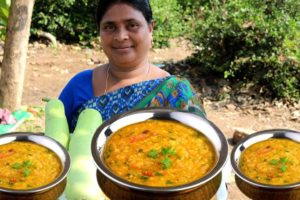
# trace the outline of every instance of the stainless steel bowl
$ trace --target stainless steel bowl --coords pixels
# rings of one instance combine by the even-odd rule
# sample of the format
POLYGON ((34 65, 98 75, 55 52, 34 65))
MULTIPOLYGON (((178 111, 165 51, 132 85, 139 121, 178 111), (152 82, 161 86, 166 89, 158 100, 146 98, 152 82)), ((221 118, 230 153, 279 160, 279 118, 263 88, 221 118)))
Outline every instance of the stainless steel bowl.
POLYGON ((238 166, 240 157, 244 150, 253 144, 259 142, 272 138, 283 138, 295 141, 300 143, 300 132, 295 131, 286 129, 273 129, 271 130, 267 130, 255 133, 248 136, 238 143, 233 149, 231 153, 231 164, 233 169, 235 173, 235 177, 236 183, 240 190, 246 195, 250 198, 256 200, 295 200, 300 199, 300 182, 293 184, 280 186, 270 185, 259 183, 251 179, 250 179, 243 175, 238 166))
POLYGON ((170 109, 156 108, 147 108, 149 109, 144 109, 132 111, 117 116, 101 125, 93 136, 91 148, 94 160, 98 169, 97 176, 99 185, 106 195, 113 200, 129 200, 133 199, 146 200, 160 199, 169 200, 196 200, 200 199, 205 200, 211 199, 215 194, 220 185, 221 177, 221 171, 228 157, 228 144, 226 138, 218 128, 211 122, 206 119, 191 113, 187 112, 170 109), (203 133, 210 141, 213 145, 218 156, 218 160, 214 168, 204 177, 190 183, 183 185, 171 187, 150 187, 131 183, 113 174, 105 164, 102 155, 102 149, 108 137, 123 127, 136 123, 144 121, 149 119, 162 119, 173 120, 191 127, 203 133))
POLYGON ((59 158, 61 162, 63 170, 57 179, 50 183, 44 186, 38 188, 26 190, 17 190, 2 188, 0 186, 0 200, 52 200, 56 199, 61 195, 65 188, 66 184, 66 177, 68 172, 70 168, 71 160, 70 162, 70 157, 68 153, 64 147, 50 137, 32 133, 20 132, 11 133, 5 134, 0 136, 0 145, 6 144, 15 141, 26 141, 35 143, 43 146, 53 151, 59 158))

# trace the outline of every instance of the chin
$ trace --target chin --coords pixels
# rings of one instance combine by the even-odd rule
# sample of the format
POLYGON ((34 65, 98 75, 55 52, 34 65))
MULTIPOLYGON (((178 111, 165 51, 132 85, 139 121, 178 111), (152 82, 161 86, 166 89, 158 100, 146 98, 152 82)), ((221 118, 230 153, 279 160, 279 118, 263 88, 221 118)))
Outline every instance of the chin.
POLYGON ((112 59, 114 64, 118 66, 131 67, 135 65, 137 60, 139 60, 135 57, 131 58, 127 58, 129 57, 127 56, 122 59, 122 56, 119 56, 117 60, 116 59, 112 59))

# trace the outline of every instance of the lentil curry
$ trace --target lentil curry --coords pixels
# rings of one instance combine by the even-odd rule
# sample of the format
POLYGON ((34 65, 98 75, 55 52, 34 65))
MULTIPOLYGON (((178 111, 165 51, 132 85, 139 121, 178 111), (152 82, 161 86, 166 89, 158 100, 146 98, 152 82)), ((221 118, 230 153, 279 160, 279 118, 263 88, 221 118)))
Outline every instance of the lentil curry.
POLYGON ((156 120, 152 119, 124 127, 114 133, 108 140, 104 148, 103 157, 106 164, 116 175, 134 183, 150 186, 173 186, 185 184, 196 180, 206 175, 214 166, 216 162, 216 153, 210 141, 201 133, 194 129, 177 122, 169 120, 156 120))
POLYGON ((32 142, 15 141, 7 144, 0 145, 0 187, 4 188, 20 190, 26 190, 40 187, 50 183, 58 177, 62 170, 61 163, 59 159, 56 154, 47 148, 32 142))
POLYGON ((243 174, 251 179, 260 183, 272 185, 283 185, 292 184, 300 181, 300 169, 299 171, 300 163, 300 143, 291 140, 285 139, 270 139, 253 144, 247 148, 241 155, 239 163, 239 167, 243 174))

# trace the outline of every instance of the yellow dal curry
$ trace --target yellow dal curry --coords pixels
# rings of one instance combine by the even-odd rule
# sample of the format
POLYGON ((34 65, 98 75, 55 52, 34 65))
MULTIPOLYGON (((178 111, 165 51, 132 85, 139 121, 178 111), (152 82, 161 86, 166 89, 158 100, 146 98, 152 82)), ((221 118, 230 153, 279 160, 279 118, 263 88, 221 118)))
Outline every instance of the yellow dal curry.
POLYGON ((62 170, 61 163, 59 159, 56 154, 47 148, 37 144, 30 142, 24 142, 19 141, 1 145, 0 146, 0 187, 4 188, 13 189, 19 189, 21 190, 26 189, 31 189, 43 186, 53 181, 58 177, 62 170))
POLYGON ((247 148, 242 154, 239 163, 239 167, 243 174, 251 179, 261 183, 272 185, 283 185, 292 184, 300 181, 300 143, 295 142, 287 139, 270 139, 254 144, 247 148))
POLYGON ((194 129, 174 121, 164 120, 148 120, 142 122, 127 126, 119 130, 112 135, 107 142, 104 148, 104 160, 107 165, 116 175, 134 183, 150 186, 172 186, 186 184, 202 177, 208 173, 214 166, 216 162, 216 153, 210 141, 201 133, 194 129))

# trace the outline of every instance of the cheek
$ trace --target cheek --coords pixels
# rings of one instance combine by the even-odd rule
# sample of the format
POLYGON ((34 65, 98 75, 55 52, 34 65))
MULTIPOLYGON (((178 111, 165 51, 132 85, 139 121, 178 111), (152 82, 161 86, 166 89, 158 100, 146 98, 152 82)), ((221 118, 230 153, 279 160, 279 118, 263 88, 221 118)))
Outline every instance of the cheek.
POLYGON ((102 47, 102 48, 106 48, 111 44, 111 40, 110 37, 109 37, 105 35, 101 35, 100 38, 100 43, 102 47))
POLYGON ((151 35, 147 34, 148 35, 142 35, 137 38, 139 39, 136 39, 136 43, 137 41, 139 45, 141 48, 150 48, 151 46, 151 39, 152 39, 151 35))

